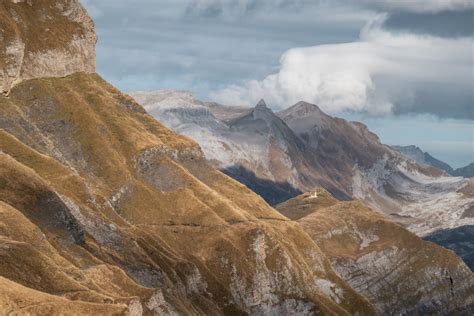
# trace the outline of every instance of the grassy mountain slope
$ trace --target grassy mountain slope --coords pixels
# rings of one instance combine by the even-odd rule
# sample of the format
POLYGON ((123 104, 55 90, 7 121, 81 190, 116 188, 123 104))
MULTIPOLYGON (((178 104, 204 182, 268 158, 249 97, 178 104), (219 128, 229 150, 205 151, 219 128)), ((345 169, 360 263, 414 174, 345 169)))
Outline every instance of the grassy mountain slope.
POLYGON ((338 274, 373 303, 381 314, 387 315, 398 314, 445 314, 468 313, 474 311, 474 277, 465 264, 452 252, 434 244, 423 240, 369 208, 359 201, 341 202, 336 200, 326 191, 322 189, 317 191, 317 197, 313 194, 305 194, 283 203, 276 208, 283 213, 295 218, 329 258, 338 274))
POLYGON ((17 292, 7 293, 6 309, 15 307, 13 295, 25 289, 28 304, 47 299, 51 301, 51 312, 61 313, 62 305, 53 306, 58 298, 65 299, 78 314, 92 307, 113 313, 127 308, 131 312, 148 311, 153 312, 195 314, 244 313, 275 313, 374 314, 371 305, 334 273, 329 262, 313 241, 297 224, 286 219, 248 189, 209 166, 195 143, 164 128, 131 99, 109 85, 96 75, 76 74, 62 79, 40 79, 23 82, 12 89, 9 97, 0 97, 0 180, 0 199, 8 221, 18 222, 2 234, 2 246, 11 250, 2 253, 2 276, 15 284, 17 292), (332 282, 339 293, 337 297, 325 290, 318 282, 332 282), (28 275, 18 273, 19 269, 29 271, 28 275))

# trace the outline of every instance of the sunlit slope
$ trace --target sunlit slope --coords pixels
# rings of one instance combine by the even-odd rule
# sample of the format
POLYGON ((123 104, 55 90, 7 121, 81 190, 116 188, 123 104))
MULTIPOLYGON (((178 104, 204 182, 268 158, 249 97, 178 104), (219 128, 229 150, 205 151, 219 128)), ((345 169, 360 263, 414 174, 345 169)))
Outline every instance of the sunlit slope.
POLYGON ((287 216, 296 216, 300 224, 329 258, 338 274, 373 303, 381 314, 442 314, 471 313, 474 307, 474 276, 467 266, 453 252, 432 243, 424 241, 412 233, 366 206, 361 201, 340 202, 330 196, 327 191, 320 189, 317 193, 302 195, 276 207, 287 216))
MULTIPOLYGON (((209 166, 195 143, 164 128, 130 98, 122 94, 95 75, 77 74, 61 79, 41 79, 23 82, 11 90, 10 97, 0 97, 0 180, 0 198, 9 218, 22 218, 13 226, 4 224, 8 231, 2 233, 1 244, 16 250, 2 254, 2 277, 18 284, 16 292, 28 287, 32 302, 49 299, 53 305, 56 297, 66 298, 72 306, 78 302, 93 303, 113 313, 127 308, 130 312, 182 313, 186 314, 259 313, 338 314, 375 313, 370 304, 334 273, 329 262, 310 237, 295 223, 282 216, 247 188, 209 166), (328 293, 325 281, 335 285, 328 293), (27 275, 18 273, 18 267, 29 271, 27 275)), ((75 311, 82 313, 87 310, 81 304, 75 311)), ((61 305, 51 311, 61 312, 61 305)))

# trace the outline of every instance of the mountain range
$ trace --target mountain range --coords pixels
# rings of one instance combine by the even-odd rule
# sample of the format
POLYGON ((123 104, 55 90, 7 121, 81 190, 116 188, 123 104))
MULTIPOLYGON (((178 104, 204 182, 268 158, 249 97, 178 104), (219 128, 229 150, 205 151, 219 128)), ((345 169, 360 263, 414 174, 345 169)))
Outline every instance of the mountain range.
MULTIPOLYGON (((189 92, 167 90, 154 92, 137 92, 132 94, 150 113, 168 127, 192 138, 200 144, 207 158, 213 165, 259 194, 270 204, 275 205, 317 187, 323 187, 340 200, 359 199, 400 223, 419 236, 429 238, 432 233, 449 232, 458 227, 465 227, 470 230, 474 221, 471 210, 474 206, 474 197, 471 193, 472 182, 468 179, 451 177, 441 170, 426 163, 421 163, 392 147, 382 144, 379 138, 359 122, 351 122, 325 114, 316 105, 300 102, 278 113, 273 113, 262 100, 254 108, 234 107, 199 101, 189 92)), ((469 244, 470 251, 460 253, 470 266, 474 266, 471 257, 474 245, 470 239, 456 239, 456 244, 469 244)), ((450 243, 450 249, 456 250, 460 248, 450 243)))
POLYGON ((244 184, 263 197, 271 204, 275 205, 302 193, 311 191, 318 187, 323 187, 340 200, 359 199, 403 224, 420 236, 425 236, 435 231, 474 224, 474 218, 468 214, 474 203, 474 197, 467 192, 472 183, 467 179, 448 176, 441 170, 408 158, 397 150, 381 143, 380 139, 363 124, 326 115, 316 105, 300 102, 278 113, 273 113, 263 100, 254 107, 247 110, 198 101, 188 92, 132 92, 134 98, 167 127, 192 138, 200 144, 207 159, 217 167, 244 184))
POLYGON ((183 131, 184 136, 162 125, 134 99, 115 88, 95 73, 95 32, 93 23, 78 0, 8 0, 0 2, 0 221, 0 314, 39 315, 359 315, 416 314, 467 315, 474 313, 474 276, 466 264, 453 252, 417 236, 432 229, 465 227, 473 218, 464 208, 474 196, 472 183, 463 179, 446 177, 434 168, 421 167, 382 143, 361 124, 331 118, 312 105, 301 103, 287 112, 275 114, 262 102, 252 109, 199 102, 190 95, 172 92, 137 96, 151 114, 162 117, 163 123, 183 131), (428 205, 435 194, 447 207, 456 202, 459 208, 434 220, 426 210, 413 209, 417 197, 428 205), (255 177, 255 190, 267 189, 275 207, 232 176, 246 183, 255 177), (387 210, 374 209, 390 202, 404 207, 391 219, 387 210), (304 123, 303 111, 322 127, 294 131, 304 123), (285 185, 295 190, 280 199, 276 192, 286 193, 285 185), (392 219, 407 216, 406 228, 392 219), (203 139, 199 143, 187 136, 191 132, 203 139), (306 135, 320 135, 317 140, 304 139, 306 135), (396 197, 409 191, 418 196, 396 197), (402 184, 390 191, 388 185, 402 184))
POLYGON ((435 158, 427 152, 422 151, 419 147, 412 145, 408 146, 392 146, 403 154, 408 158, 413 160, 420 164, 424 165, 431 166, 444 171, 448 174, 452 176, 470 178, 474 177, 474 163, 470 163, 469 165, 460 168, 454 169, 448 164, 435 158))

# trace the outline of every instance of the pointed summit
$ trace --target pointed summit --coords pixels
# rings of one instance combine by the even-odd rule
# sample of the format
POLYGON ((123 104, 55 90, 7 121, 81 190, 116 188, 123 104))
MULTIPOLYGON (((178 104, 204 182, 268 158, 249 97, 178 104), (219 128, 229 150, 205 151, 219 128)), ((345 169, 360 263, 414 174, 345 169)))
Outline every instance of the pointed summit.
POLYGON ((276 116, 273 112, 267 105, 263 99, 261 99, 257 104, 253 110, 251 111, 251 115, 253 119, 262 119, 269 122, 273 121, 276 117, 276 116))
POLYGON ((255 108, 256 109, 268 109, 268 108, 265 101, 263 100, 265 99, 261 99, 257 104, 255 108))

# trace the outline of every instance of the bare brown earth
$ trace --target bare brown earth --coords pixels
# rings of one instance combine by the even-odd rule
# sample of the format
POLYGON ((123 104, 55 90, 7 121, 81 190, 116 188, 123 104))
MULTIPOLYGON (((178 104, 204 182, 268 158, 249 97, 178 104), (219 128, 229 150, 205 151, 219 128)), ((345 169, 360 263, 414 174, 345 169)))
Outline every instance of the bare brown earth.
POLYGON ((370 300, 381 314, 443 314, 472 313, 474 306, 474 277, 470 271, 453 252, 429 242, 422 240, 399 225, 392 222, 379 213, 372 210, 359 201, 340 202, 331 197, 325 189, 318 189, 318 198, 311 198, 311 194, 303 194, 276 207, 284 214, 295 218, 329 258, 338 274, 356 289, 370 300))

